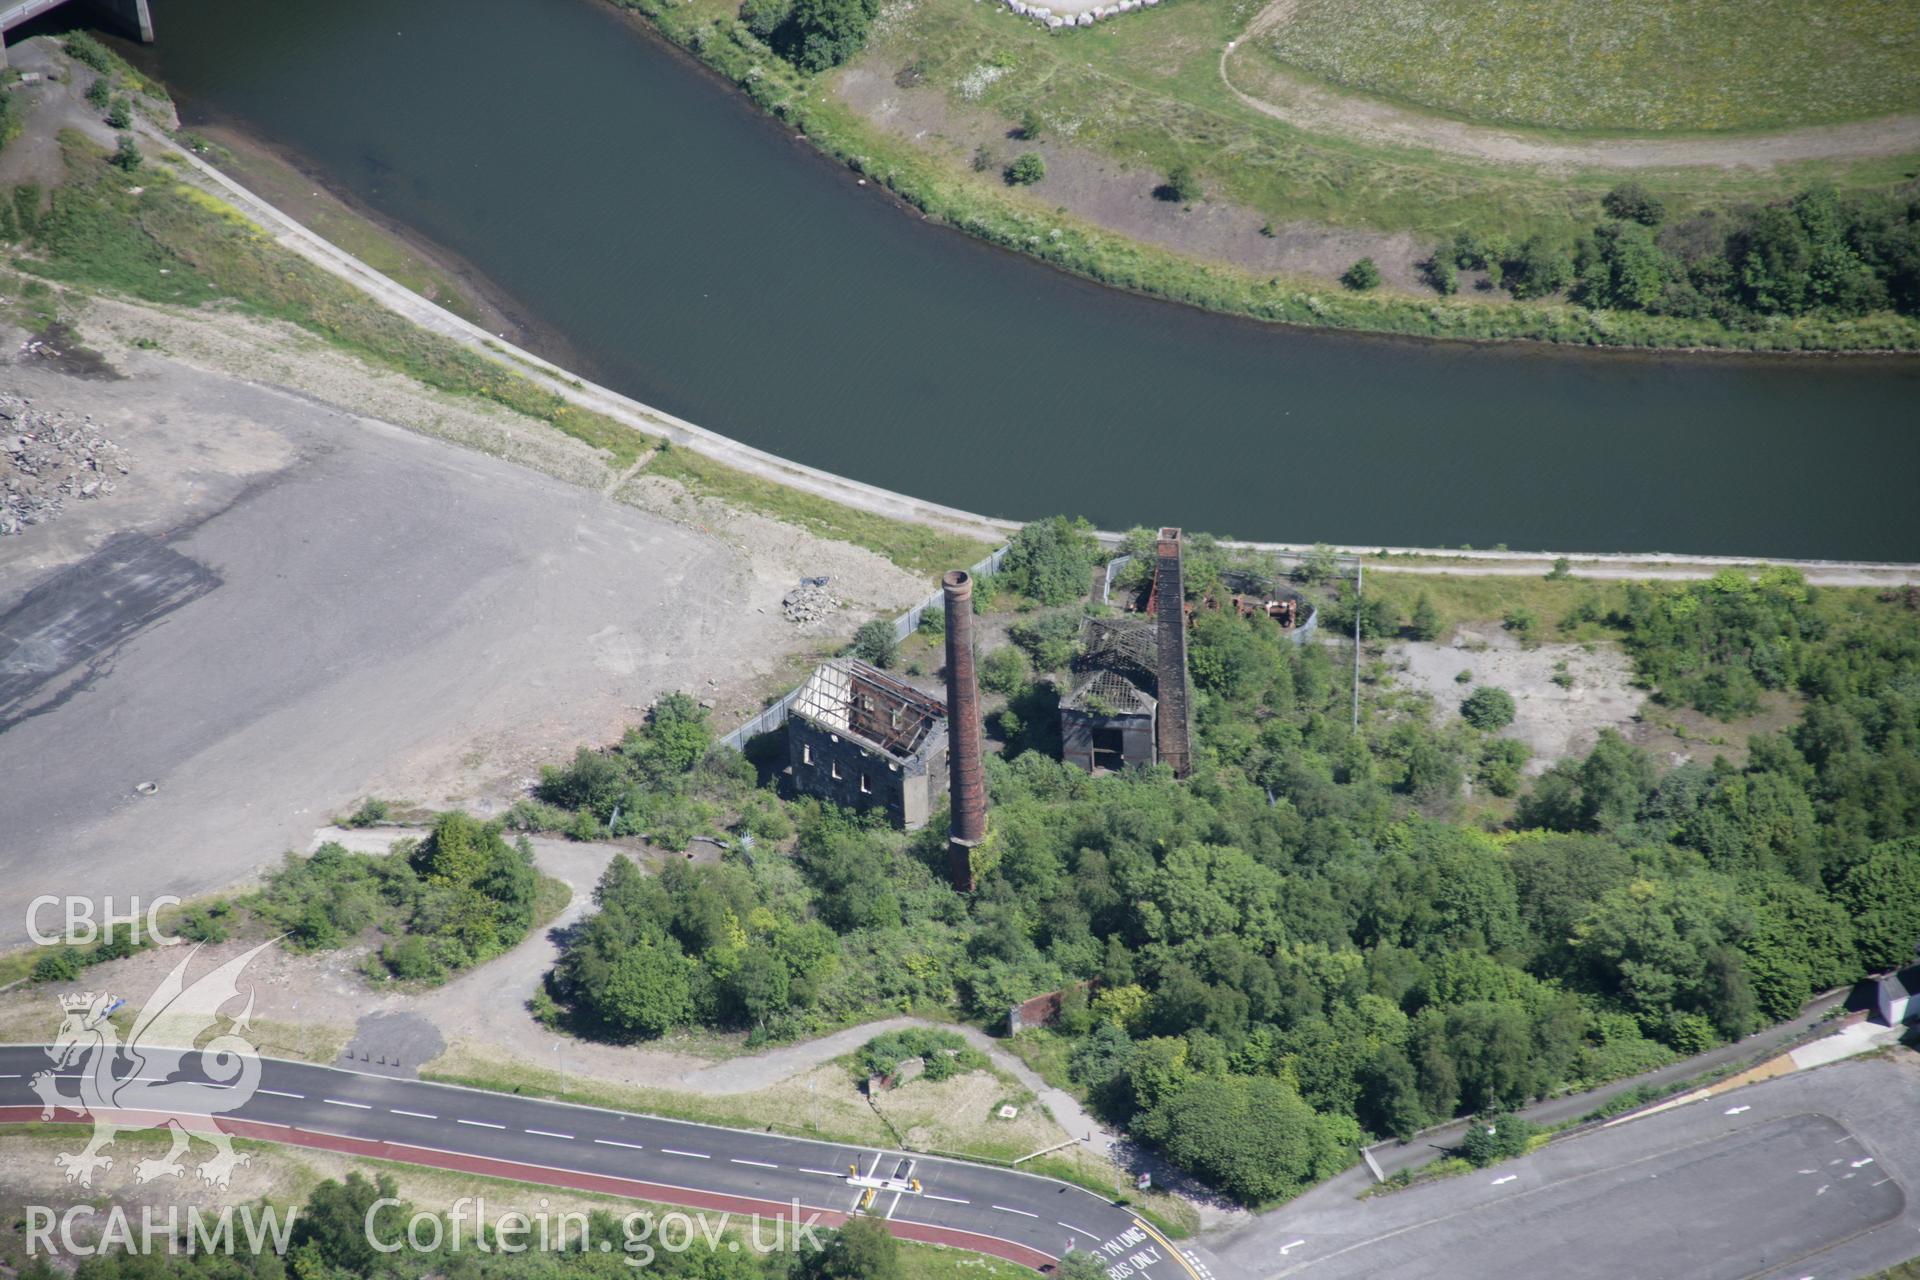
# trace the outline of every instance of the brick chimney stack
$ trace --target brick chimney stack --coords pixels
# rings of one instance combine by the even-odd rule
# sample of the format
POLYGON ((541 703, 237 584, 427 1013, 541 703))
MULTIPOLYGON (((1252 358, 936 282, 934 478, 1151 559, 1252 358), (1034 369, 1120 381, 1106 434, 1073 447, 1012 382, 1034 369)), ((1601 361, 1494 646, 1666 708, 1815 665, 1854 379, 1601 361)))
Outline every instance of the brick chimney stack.
POLYGON ((965 893, 974 890, 971 853, 986 836, 986 803, 982 757, 981 719, 972 631, 974 614, 971 576, 962 569, 944 574, 945 644, 949 742, 950 804, 949 876, 956 890, 965 893))
POLYGON ((1180 528, 1161 528, 1157 542, 1155 570, 1158 705, 1157 748, 1159 761, 1172 767, 1176 777, 1185 778, 1191 773, 1190 722, 1187 664, 1187 640, 1184 598, 1183 553, 1180 528))

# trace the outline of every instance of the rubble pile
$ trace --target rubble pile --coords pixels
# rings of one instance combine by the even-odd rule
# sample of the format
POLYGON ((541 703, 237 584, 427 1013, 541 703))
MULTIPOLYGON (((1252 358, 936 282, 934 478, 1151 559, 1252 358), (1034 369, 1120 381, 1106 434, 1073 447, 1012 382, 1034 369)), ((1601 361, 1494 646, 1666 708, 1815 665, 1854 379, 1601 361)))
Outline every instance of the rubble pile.
POLYGON ((824 588, 824 579, 804 581, 802 585, 789 592, 782 600, 783 613, 790 622, 802 625, 824 619, 835 610, 835 601, 824 588))
POLYGON ((115 492, 116 478, 129 474, 130 454, 103 435, 90 416, 80 418, 34 409, 30 400, 0 393, 0 536, 22 532, 28 526, 43 523, 58 515, 67 502, 105 497, 115 492))

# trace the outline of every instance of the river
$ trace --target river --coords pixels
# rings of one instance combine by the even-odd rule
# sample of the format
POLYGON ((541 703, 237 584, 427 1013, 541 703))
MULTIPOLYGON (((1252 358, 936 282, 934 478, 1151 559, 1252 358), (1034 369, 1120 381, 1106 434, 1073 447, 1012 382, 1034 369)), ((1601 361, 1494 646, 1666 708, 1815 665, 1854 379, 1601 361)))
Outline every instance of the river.
POLYGON ((1920 560, 1920 360, 1669 357, 1367 338, 1256 325, 1106 290, 925 223, 817 154, 601 0, 344 0, 290 5, 247 0, 153 0, 158 43, 140 56, 175 92, 185 123, 224 122, 277 142, 341 192, 475 265, 597 380, 696 423, 793 459, 955 506, 1015 518, 1069 510, 1109 527, 1169 523, 1240 537, 1299 541, 1920 560))

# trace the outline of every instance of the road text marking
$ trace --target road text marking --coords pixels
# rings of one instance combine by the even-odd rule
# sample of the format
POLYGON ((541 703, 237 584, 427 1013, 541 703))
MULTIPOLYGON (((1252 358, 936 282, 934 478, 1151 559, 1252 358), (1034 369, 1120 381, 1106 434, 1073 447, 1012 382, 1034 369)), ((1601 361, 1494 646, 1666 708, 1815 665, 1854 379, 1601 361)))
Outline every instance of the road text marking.
POLYGON ((1508 1174, 1493 1180, 1491 1185, 1498 1186, 1512 1181, 1517 1180, 1518 1175, 1514 1174, 1508 1174))

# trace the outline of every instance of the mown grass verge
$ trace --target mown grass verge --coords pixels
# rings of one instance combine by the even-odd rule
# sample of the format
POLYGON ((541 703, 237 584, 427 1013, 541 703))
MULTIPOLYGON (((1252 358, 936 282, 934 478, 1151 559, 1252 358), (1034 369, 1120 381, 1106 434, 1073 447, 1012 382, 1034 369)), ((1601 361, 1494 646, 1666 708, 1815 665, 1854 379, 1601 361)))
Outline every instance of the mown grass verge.
POLYGON ((870 513, 727 466, 686 448, 664 444, 644 469, 647 474, 674 480, 694 494, 764 514, 824 537, 865 547, 909 570, 933 574, 977 562, 993 548, 988 543, 927 526, 913 524, 870 513))
MULTIPOLYGON (((886 188, 920 211, 982 239, 1114 287, 1264 321, 1406 335, 1476 340, 1525 339, 1584 346, 1686 348, 1763 351, 1920 349, 1920 322, 1884 312, 1856 319, 1776 317, 1752 329, 1731 329, 1715 321, 1629 312, 1600 312, 1562 303, 1477 303, 1388 292, 1346 293, 1326 282, 1247 273, 1153 248, 1041 206, 1038 199, 1008 194, 869 124, 830 94, 824 80, 794 70, 733 21, 724 3, 669 4, 664 0, 612 0, 622 8, 646 16, 658 30, 733 82, 765 110, 806 134, 815 146, 886 188)), ((1008 26, 1004 39, 1030 43, 1047 37, 1008 26)), ((1472 189, 1463 166, 1452 167, 1449 189, 1472 189)))

